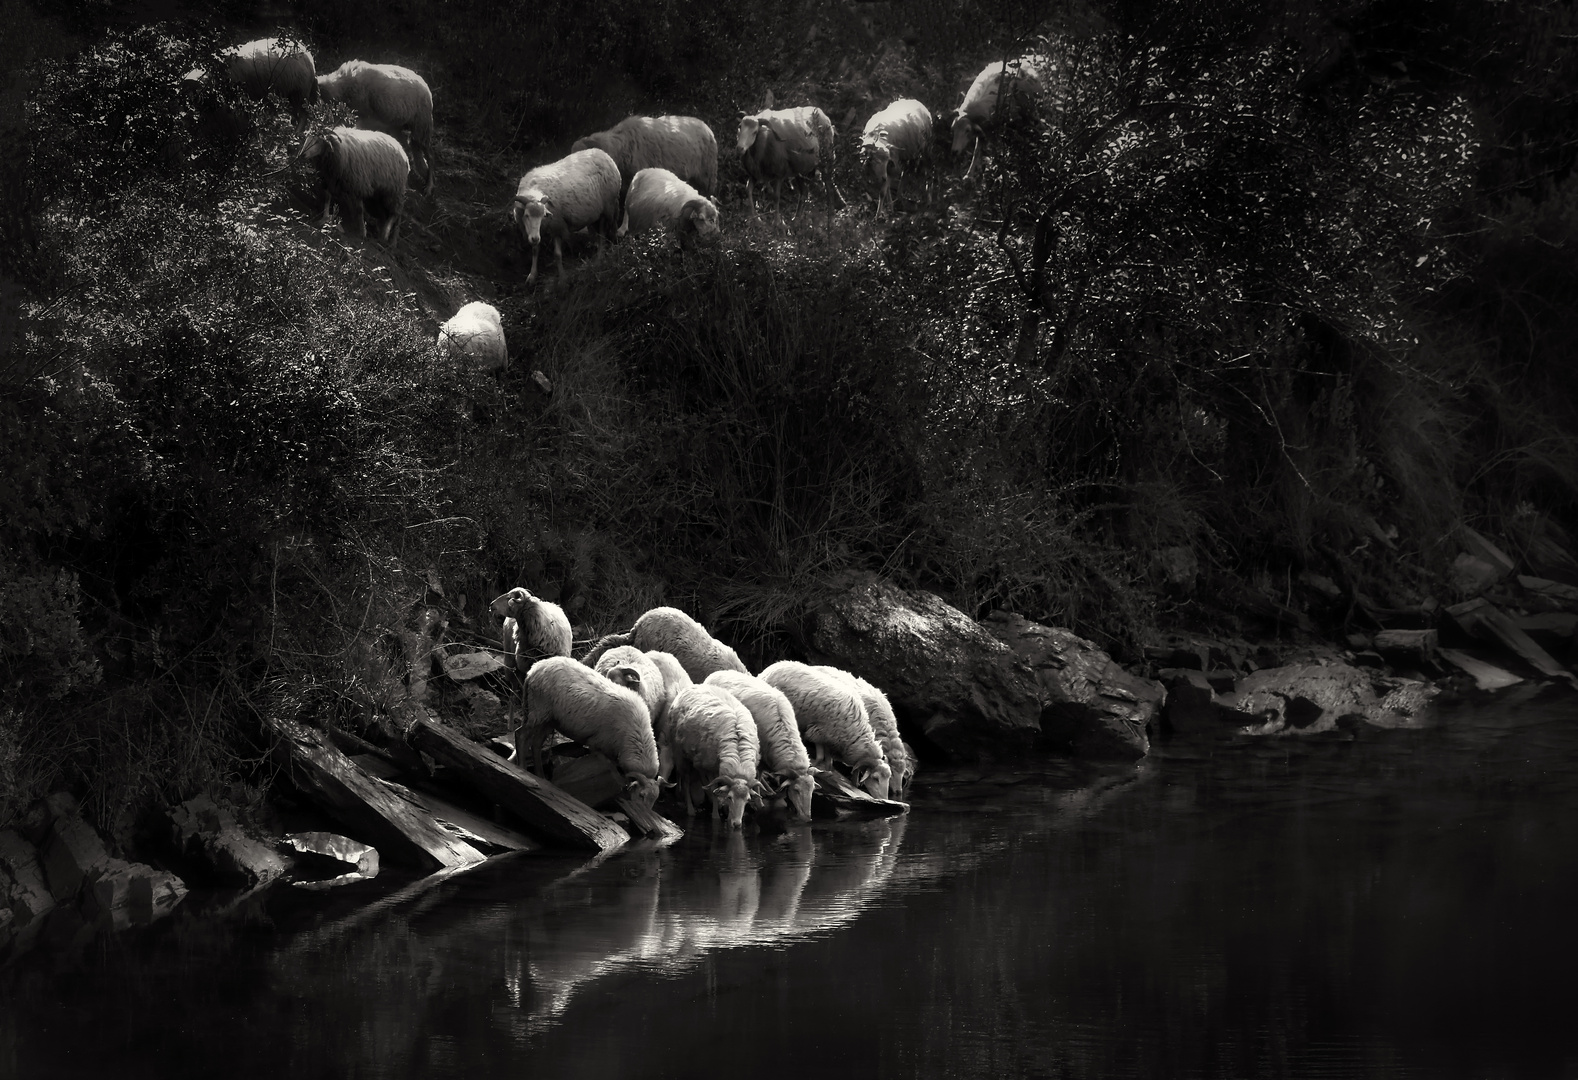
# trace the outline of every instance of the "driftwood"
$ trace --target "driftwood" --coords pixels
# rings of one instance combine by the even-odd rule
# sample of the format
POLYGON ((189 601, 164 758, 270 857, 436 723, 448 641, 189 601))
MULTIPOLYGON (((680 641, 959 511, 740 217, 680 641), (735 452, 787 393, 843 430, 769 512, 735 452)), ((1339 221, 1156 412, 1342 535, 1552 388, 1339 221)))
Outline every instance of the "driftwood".
POLYGON ((407 730, 406 739, 411 746, 453 770, 481 794, 517 815, 531 832, 548 844, 594 851, 611 849, 630 840, 622 828, 553 784, 525 772, 489 750, 424 718, 415 718, 407 730))
POLYGON ((583 755, 558 759, 553 770, 553 784, 589 806, 596 808, 611 803, 625 791, 626 781, 608 757, 595 751, 589 751, 583 755))
POLYGON ((615 804, 626 816, 632 829, 647 838, 662 844, 672 843, 683 837, 685 831, 671 820, 629 798, 618 798, 615 804))
POLYGON ((366 773, 340 751, 323 732, 288 719, 276 718, 264 721, 279 738, 271 752, 297 787, 320 803, 332 816, 377 847, 386 858, 426 869, 451 868, 482 861, 485 857, 469 844, 452 836, 429 816, 400 797, 385 784, 366 773))
POLYGON ((1507 616, 1487 600, 1478 598, 1445 609, 1464 630, 1477 637, 1498 642, 1519 656, 1536 670, 1548 676, 1562 679, 1578 689, 1578 676, 1555 660, 1507 616))
POLYGON ((847 778, 833 769, 827 768, 816 772, 817 788, 814 801, 827 803, 839 810, 870 816, 887 816, 906 812, 910 809, 908 803, 875 797, 853 785, 847 778))
POLYGON ((1439 635, 1435 629, 1412 630, 1392 629, 1379 631, 1375 636, 1372 644, 1375 651, 1389 658, 1400 659, 1423 666, 1435 664, 1439 645, 1439 635))
POLYGON ((1525 681, 1520 677, 1494 665, 1487 663, 1458 650, 1444 648, 1439 650, 1440 656, 1474 678, 1477 688, 1481 690, 1494 690, 1525 681))

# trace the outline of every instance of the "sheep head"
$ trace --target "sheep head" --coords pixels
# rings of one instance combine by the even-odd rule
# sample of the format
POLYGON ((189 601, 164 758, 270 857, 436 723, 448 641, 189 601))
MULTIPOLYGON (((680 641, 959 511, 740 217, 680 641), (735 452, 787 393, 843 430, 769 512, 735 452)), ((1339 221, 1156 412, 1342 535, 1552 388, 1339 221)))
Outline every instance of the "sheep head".
POLYGON ((963 153, 977 135, 977 130, 973 120, 961 111, 952 123, 952 152, 957 155, 963 153))
POLYGON ((512 215, 520 228, 525 241, 534 247, 540 244, 542 227, 545 220, 552 215, 551 201, 539 193, 533 193, 526 196, 518 195, 512 208, 512 215))
POLYGON ((743 814, 753 789, 753 782, 740 778, 731 778, 720 776, 708 785, 708 791, 721 807, 726 807, 729 824, 733 828, 741 828, 743 824, 743 814))
POLYGON ((801 821, 808 822, 812 820, 812 800, 816 785, 813 772, 808 770, 789 779, 785 789, 787 800, 801 821))
POLYGON ((496 625, 502 626, 506 617, 520 621, 523 613, 533 598, 527 589, 521 587, 516 587, 501 595, 491 602, 489 609, 495 620, 496 625))
POLYGON ((640 696, 642 687, 642 680, 639 672, 636 668, 626 665, 620 665, 610 669, 605 673, 605 677, 615 684, 626 688, 640 696))
POLYGON ((720 230, 718 209, 712 202, 702 198, 688 200, 681 208, 678 215, 679 231, 703 235, 716 234, 720 230))
POLYGON ((323 156, 332 154, 334 144, 332 134, 309 134, 304 140, 295 157, 302 160, 311 161, 323 156))
POLYGON ((852 774, 857 785, 876 798, 887 800, 892 772, 891 766, 884 760, 879 759, 874 763, 856 768, 852 774))
POLYGON ((626 797, 646 808, 650 809, 655 803, 660 787, 660 782, 657 778, 638 775, 633 775, 628 778, 624 789, 626 797))
POLYGON ((742 154, 748 152, 755 142, 763 127, 762 122, 758 116, 744 115, 741 119, 738 135, 738 149, 742 154))

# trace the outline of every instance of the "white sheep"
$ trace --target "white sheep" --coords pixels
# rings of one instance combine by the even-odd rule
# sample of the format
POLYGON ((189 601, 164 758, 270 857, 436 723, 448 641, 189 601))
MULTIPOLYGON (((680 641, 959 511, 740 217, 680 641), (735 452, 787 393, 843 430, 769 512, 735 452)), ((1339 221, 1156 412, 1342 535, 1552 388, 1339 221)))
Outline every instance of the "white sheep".
POLYGON ((667 169, 647 168, 637 173, 630 186, 624 205, 624 216, 617 235, 640 234, 659 227, 671 228, 679 237, 682 244, 697 236, 715 234, 719 231, 719 209, 715 200, 703 197, 699 191, 667 169))
POLYGON ((762 680, 785 695, 794 707, 797 723, 805 740, 816 745, 816 764, 821 765, 831 758, 843 761, 850 766, 856 783, 876 798, 888 798, 892 769, 876 737, 863 701, 853 688, 808 665, 792 661, 779 661, 759 674, 762 680))
POLYGON ((653 727, 659 754, 659 776, 667 780, 673 772, 672 732, 668 721, 668 706, 673 697, 692 683, 680 670, 684 685, 670 688, 665 670, 654 661, 653 657, 631 646, 617 646, 602 654, 598 659, 594 670, 621 685, 636 692, 646 705, 653 727))
POLYGON ((693 681, 702 681, 714 671, 729 670, 749 673, 747 668, 732 648, 713 638, 700 623, 681 610, 671 607, 658 607, 643 613, 628 632, 603 636, 582 661, 593 666, 605 650, 618 645, 634 645, 639 649, 660 651, 672 654, 693 681))
MULTIPOLYGON (((923 103, 914 99, 900 99, 870 118, 862 134, 860 154, 868 185, 876 197, 876 213, 880 216, 885 202, 891 212, 893 202, 890 184, 896 178, 902 186, 902 178, 913 166, 930 164, 934 139, 932 114, 923 103)), ((927 203, 931 201, 930 177, 924 177, 923 182, 927 203)))
POLYGON ((866 708, 869 722, 889 764, 893 771, 890 780, 888 798, 903 799, 916 769, 913 751, 901 738, 895 714, 885 693, 868 681, 847 671, 829 666, 816 666, 816 670, 843 681, 858 694, 866 708))
POLYGON ((480 370, 487 372, 503 370, 508 365, 508 353, 500 314, 494 306, 480 301, 475 301, 462 306, 454 316, 442 325, 438 333, 437 344, 440 355, 447 359, 466 358, 474 362, 480 370))
POLYGON ((352 60, 344 63, 333 72, 317 77, 316 82, 321 97, 346 104, 357 113, 362 126, 396 135, 409 130, 412 157, 421 159, 425 179, 424 194, 431 194, 434 182, 433 141, 433 102, 431 92, 423 77, 403 66, 352 60))
POLYGON ((572 645, 572 630, 568 619, 562 608, 556 604, 537 598, 524 588, 516 587, 494 599, 490 605, 490 611, 501 628, 501 645, 513 640, 517 667, 524 668, 539 656, 570 657, 572 645))
POLYGON ((319 89, 313 57, 303 44, 283 38, 262 38, 224 49, 220 54, 228 77, 254 100, 261 100, 271 91, 286 99, 298 121, 304 118, 306 105, 317 100, 319 89))
POLYGON ((708 125, 698 118, 686 116, 649 117, 632 115, 611 128, 579 139, 572 145, 572 152, 595 148, 607 152, 615 162, 621 174, 623 186, 627 188, 641 170, 654 167, 667 169, 708 196, 717 194, 718 152, 716 138, 708 125))
POLYGON ((567 656, 553 656, 535 662, 526 675, 527 722, 523 731, 516 732, 517 760, 524 761, 528 746, 540 773, 542 748, 550 728, 610 758, 626 777, 628 794, 649 808, 658 794, 658 755, 650 717, 640 696, 567 656))
POLYGON ((967 178, 973 175, 982 142, 991 128, 1003 99, 1011 99, 1016 92, 1022 90, 1032 99, 1040 98, 1044 89, 1041 77, 1040 61, 1033 57, 1008 62, 998 61, 987 65, 977 76, 967 91, 952 124, 952 151, 956 156, 974 143, 970 165, 965 174, 967 178), (1009 76, 1004 82, 1005 68, 1009 76))
POLYGON ((680 784, 685 799, 687 814, 694 814, 692 783, 704 783, 715 814, 726 808, 731 827, 742 827, 744 809, 751 796, 763 790, 757 777, 760 749, 755 720, 743 704, 719 687, 702 685, 684 690, 670 706, 680 784))
POLYGON ((540 245, 544 238, 551 239, 561 275, 563 271, 563 242, 574 232, 583 227, 597 226, 601 236, 611 239, 617 226, 620 207, 621 181, 617 164, 604 150, 593 148, 575 152, 555 162, 532 169, 521 178, 512 205, 512 219, 520 230, 523 243, 531 247, 532 257, 527 283, 533 283, 537 277, 540 245))
POLYGON ((703 685, 715 686, 730 693, 746 707, 756 722, 761 750, 761 769, 779 778, 780 788, 802 821, 810 821, 812 814, 811 802, 815 787, 814 773, 798 727, 793 706, 784 694, 757 677, 733 671, 717 671, 708 676, 703 685))
POLYGON ((747 176, 747 195, 753 219, 757 213, 752 183, 772 184, 775 197, 775 215, 781 223, 781 185, 784 180, 820 174, 827 187, 830 206, 843 203, 832 180, 835 132, 830 120, 819 107, 805 106, 786 110, 766 109, 756 114, 742 116, 737 138, 737 144, 747 176))
POLYGON ((308 136, 297 156, 306 160, 318 160, 323 190, 323 207, 318 220, 326 219, 331 204, 338 205, 346 232, 354 229, 359 236, 366 237, 366 224, 364 215, 383 220, 380 238, 389 243, 397 233, 410 165, 405 151, 395 139, 384 133, 337 126, 325 134, 308 136))

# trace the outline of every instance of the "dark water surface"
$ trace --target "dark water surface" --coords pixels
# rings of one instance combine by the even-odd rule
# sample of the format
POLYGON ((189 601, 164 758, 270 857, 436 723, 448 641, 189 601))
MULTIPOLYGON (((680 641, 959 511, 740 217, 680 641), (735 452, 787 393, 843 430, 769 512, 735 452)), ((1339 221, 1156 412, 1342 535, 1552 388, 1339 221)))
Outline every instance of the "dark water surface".
POLYGON ((1147 763, 1076 779, 1068 765, 1026 765, 1006 773, 933 772, 908 818, 732 836, 700 826, 675 847, 622 852, 593 865, 560 856, 522 855, 438 882, 378 882, 308 898, 285 888, 215 919, 182 914, 140 936, 100 944, 76 964, 31 962, 0 977, 0 1076, 35 1077, 776 1077, 1578 1077, 1578 700, 1570 694, 1443 708, 1434 727, 1304 742, 1233 737, 1172 741, 1147 763))

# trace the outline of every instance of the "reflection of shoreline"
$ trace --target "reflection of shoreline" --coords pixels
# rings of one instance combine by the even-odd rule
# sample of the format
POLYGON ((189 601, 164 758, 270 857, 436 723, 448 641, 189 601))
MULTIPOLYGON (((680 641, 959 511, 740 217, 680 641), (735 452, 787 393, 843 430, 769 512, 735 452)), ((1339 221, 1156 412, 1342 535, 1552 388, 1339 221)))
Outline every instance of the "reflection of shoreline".
MULTIPOLYGON (((671 847, 653 855, 662 868, 621 887, 610 881, 611 894, 589 908, 586 895, 548 896, 546 905, 532 904, 526 918, 529 923, 525 984, 511 994, 512 1003, 525 1012, 525 1034, 533 1035, 557 1022, 581 988, 622 971, 642 969, 673 977, 694 967, 714 951, 730 948, 781 945, 828 933, 853 920, 882 893, 897 868, 906 819, 898 816, 821 836, 802 826, 770 841, 755 844, 736 831, 713 838, 706 854, 671 847)), ((597 870, 625 877, 631 870, 616 857, 597 870)), ((519 971, 507 956, 506 967, 519 971)))

